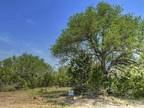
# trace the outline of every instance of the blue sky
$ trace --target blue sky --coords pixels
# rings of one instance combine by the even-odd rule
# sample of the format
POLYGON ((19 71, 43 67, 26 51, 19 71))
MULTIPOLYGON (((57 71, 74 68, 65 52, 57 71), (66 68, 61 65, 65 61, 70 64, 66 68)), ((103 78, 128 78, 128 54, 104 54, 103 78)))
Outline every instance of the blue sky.
MULTIPOLYGON (((75 13, 84 11, 88 6, 96 6, 97 3, 102 0, 0 0, 0 60, 1 60, 13 55, 19 55, 25 52, 31 53, 35 55, 39 56, 45 60, 47 62, 55 66, 58 64, 58 59, 54 58, 51 54, 49 50, 50 48, 54 43, 60 34, 62 29, 66 27, 69 17, 75 13)), ((103 0, 104 1, 111 4, 118 4, 122 6, 124 10, 124 13, 128 13, 128 12, 132 13, 136 15, 144 16, 144 0, 103 0)))

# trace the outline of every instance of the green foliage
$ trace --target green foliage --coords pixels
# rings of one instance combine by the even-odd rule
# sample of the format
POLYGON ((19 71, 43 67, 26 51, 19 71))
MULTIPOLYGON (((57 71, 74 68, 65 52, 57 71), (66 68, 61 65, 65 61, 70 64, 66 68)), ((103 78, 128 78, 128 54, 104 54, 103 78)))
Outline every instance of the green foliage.
POLYGON ((64 87, 69 86, 69 79, 67 71, 67 68, 68 70, 67 66, 63 66, 59 68, 57 72, 54 73, 54 81, 55 79, 54 84, 59 86, 61 87, 64 87))
POLYGON ((27 87, 31 88, 43 86, 49 86, 52 80, 52 74, 53 70, 51 66, 50 65, 46 63, 41 59, 36 56, 34 56, 30 54, 23 54, 23 55, 16 57, 14 56, 6 59, 0 62, 0 87, 1 89, 6 88, 13 87, 15 89, 27 88, 27 87))
MULTIPOLYGON (((137 61, 136 55, 139 56, 143 50, 144 46, 143 47, 144 39, 143 33, 144 25, 144 20, 140 17, 134 16, 130 14, 123 14, 121 6, 114 6, 103 2, 99 2, 96 7, 88 7, 84 12, 78 13, 70 17, 67 27, 63 30, 60 36, 56 42, 51 49, 54 56, 59 57, 63 60, 67 60, 66 63, 70 63, 69 73, 70 75, 70 82, 81 92, 86 91, 90 86, 92 90, 100 87, 99 85, 106 87, 109 82, 110 88, 114 90, 113 93, 122 95, 126 95, 129 89, 136 88, 132 92, 133 96, 140 95, 139 89, 141 88, 138 83, 138 76, 133 76, 134 72, 139 72, 139 70, 127 69, 118 75, 114 76, 114 79, 108 79, 109 72, 115 67, 121 65, 129 66, 130 65, 137 61), (91 65, 87 59, 90 57, 93 63, 91 65), (139 86, 135 87, 135 82, 139 86), (79 53, 84 50, 83 54, 79 53), (126 78, 130 76, 130 80, 126 78), (81 85, 77 87, 76 85, 81 85)), ((140 73, 143 73, 143 67, 140 73)), ((141 84, 144 82, 140 79, 142 81, 141 84)))
POLYGON ((90 73, 89 78, 89 83, 88 88, 91 92, 95 92, 93 91, 98 92, 99 92, 99 91, 103 86, 104 83, 102 82, 104 82, 103 79, 104 76, 102 72, 101 71, 100 65, 98 64, 95 65, 93 65, 91 69, 91 73, 90 71, 89 75, 90 73))
POLYGON ((53 70, 49 69, 51 70, 47 70, 41 77, 41 82, 39 82, 40 85, 44 87, 51 86, 54 84, 54 74, 53 70))
POLYGON ((38 57, 30 55, 24 54, 22 56, 21 55, 17 61, 17 65, 16 66, 17 70, 16 74, 20 76, 20 77, 25 79, 29 87, 33 87, 32 88, 37 86, 41 86, 41 81, 44 75, 50 73, 52 70, 50 66, 51 65, 46 64, 43 60, 38 58, 38 57))
POLYGON ((129 98, 136 97, 143 97, 144 95, 144 70, 143 66, 136 66, 132 65, 128 67, 122 66, 121 68, 119 67, 120 68, 113 71, 115 72, 110 73, 109 79, 110 77, 109 84, 109 88, 110 92, 116 95, 120 96, 131 97, 129 98))
POLYGON ((100 63, 102 72, 108 75, 108 71, 114 66, 121 64, 129 64, 132 62, 134 53, 138 53, 139 49, 142 48, 142 47, 144 40, 143 34, 144 22, 140 17, 138 17, 128 14, 123 14, 120 6, 113 6, 109 4, 102 2, 101 2, 95 7, 97 8, 91 7, 87 8, 85 12, 78 13, 70 17, 67 27, 62 31, 62 33, 54 45, 51 49, 53 54, 58 57, 65 58, 69 60, 76 56, 80 50, 83 49, 87 52, 91 52, 89 53, 94 56, 94 61, 98 61, 100 63))
POLYGON ((80 94, 86 92, 88 90, 87 86, 88 88, 89 81, 89 77, 91 70, 91 62, 92 64, 91 58, 87 55, 89 54, 87 54, 82 51, 81 51, 79 55, 80 56, 78 56, 74 58, 73 59, 71 62, 68 72, 70 79, 70 84, 74 89, 76 94, 80 94))

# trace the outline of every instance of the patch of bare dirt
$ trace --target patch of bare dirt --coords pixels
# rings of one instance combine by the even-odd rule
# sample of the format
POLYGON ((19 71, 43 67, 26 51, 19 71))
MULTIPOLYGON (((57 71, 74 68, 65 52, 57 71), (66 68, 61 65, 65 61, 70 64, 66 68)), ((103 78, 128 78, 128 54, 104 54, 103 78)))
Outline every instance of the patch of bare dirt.
POLYGON ((45 103, 43 99, 40 97, 34 97, 28 93, 24 91, 16 91, 14 92, 0 92, 0 108, 38 108, 44 104, 45 103), (39 107, 36 107, 37 106, 39 107))
MULTIPOLYGON (((94 99, 82 98, 78 98, 73 101, 69 106, 65 106, 51 103, 47 102, 47 99, 39 96, 34 96, 29 93, 30 92, 22 91, 16 91, 14 92, 0 92, 0 108, 144 108, 144 100, 133 100, 121 99, 110 96, 100 96, 94 99)), ((62 98, 57 99, 58 100, 62 98)))
POLYGON ((117 98, 110 96, 99 96, 98 98, 94 99, 85 99, 87 98, 83 99, 79 99, 75 100, 75 103, 73 105, 74 108, 144 108, 144 100, 128 100, 117 98))

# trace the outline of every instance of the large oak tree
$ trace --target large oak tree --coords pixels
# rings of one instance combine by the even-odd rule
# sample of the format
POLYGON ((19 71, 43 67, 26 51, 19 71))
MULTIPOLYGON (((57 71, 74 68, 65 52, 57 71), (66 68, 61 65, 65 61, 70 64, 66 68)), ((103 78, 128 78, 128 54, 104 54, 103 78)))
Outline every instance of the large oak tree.
POLYGON ((110 69, 114 66, 120 64, 126 64, 131 63, 131 62, 135 56, 135 54, 139 54, 139 52, 143 47, 142 45, 144 37, 143 32, 144 26, 144 22, 142 18, 129 14, 125 14, 122 12, 122 8, 119 6, 113 6, 109 4, 102 2, 101 2, 95 7, 88 7, 85 12, 78 13, 70 17, 67 27, 63 30, 60 36, 56 42, 53 46, 51 50, 55 56, 70 59, 80 52, 80 50, 84 50, 93 56, 93 60, 96 62, 100 63, 101 68, 104 74, 107 74, 110 69))

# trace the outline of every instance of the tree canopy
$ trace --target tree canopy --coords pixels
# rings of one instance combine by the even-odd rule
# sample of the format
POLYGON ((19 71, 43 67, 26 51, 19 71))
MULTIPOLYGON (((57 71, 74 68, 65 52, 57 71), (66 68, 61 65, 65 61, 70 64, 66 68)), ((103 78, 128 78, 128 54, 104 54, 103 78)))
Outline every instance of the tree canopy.
POLYGON ((24 53, 24 54, 20 56, 16 56, 10 57, 4 60, 0 61, 0 90, 4 88, 3 87, 13 86, 13 88, 17 88, 18 89, 27 87, 31 88, 43 86, 47 86, 50 85, 51 79, 51 73, 53 72, 53 68, 48 64, 43 61, 43 60, 36 56, 32 56, 34 55, 24 53))
POLYGON ((128 64, 133 62, 133 57, 134 59, 135 54, 140 54, 139 52, 143 49, 144 35, 143 37, 144 24, 144 20, 140 17, 135 16, 130 14, 124 14, 122 10, 124 10, 119 6, 115 6, 102 2, 101 2, 95 7, 88 7, 85 12, 77 13, 69 18, 67 27, 63 30, 60 36, 56 42, 51 49, 53 54, 58 57, 60 57, 64 59, 70 59, 74 57, 78 54, 80 50, 83 50, 93 57, 93 61, 97 63, 100 63, 101 68, 104 74, 107 74, 110 69, 114 66, 120 64, 128 64))

